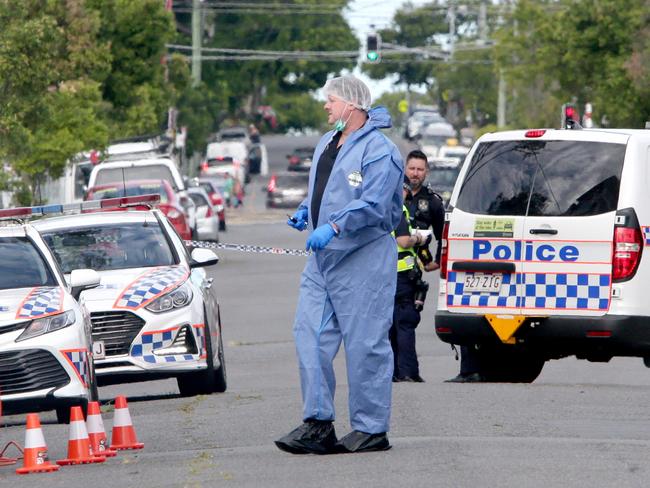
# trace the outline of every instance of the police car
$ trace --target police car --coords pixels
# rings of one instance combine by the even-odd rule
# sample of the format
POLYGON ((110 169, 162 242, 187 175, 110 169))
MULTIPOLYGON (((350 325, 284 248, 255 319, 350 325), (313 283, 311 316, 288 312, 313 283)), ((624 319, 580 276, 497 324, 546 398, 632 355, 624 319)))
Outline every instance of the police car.
MULTIPOLYGON (((203 268, 219 261, 214 251, 207 249, 194 249, 190 257, 183 242, 160 210, 137 210, 98 212, 52 217, 34 223, 66 274, 79 266, 94 268, 101 277, 101 286, 84 292, 83 297, 90 313, 96 371, 100 384, 105 384, 170 377, 176 377, 181 395, 222 392, 226 390, 226 373, 218 303, 210 279, 203 268)), ((138 205, 145 197, 99 200, 101 205, 111 200, 122 200, 129 205, 138 205)), ((83 202, 83 206, 98 202, 83 202)))
POLYGON ((650 245, 650 130, 611 129, 567 130, 542 129, 504 132, 484 135, 475 143, 464 164, 453 191, 443 233, 440 292, 435 320, 436 333, 443 341, 473 347, 482 365, 481 373, 487 380, 531 382, 540 374, 545 361, 572 355, 592 361, 608 361, 614 356, 638 356, 650 366, 650 302, 647 298, 647 284, 650 278, 650 256, 644 247, 650 245))
POLYGON ((4 413, 56 409, 58 422, 69 422, 70 406, 80 405, 85 408, 89 400, 94 401, 98 399, 96 379, 93 368, 90 318, 84 305, 77 302, 80 292, 99 284, 99 275, 91 269, 71 269, 68 284, 46 244, 32 226, 20 220, 41 213, 42 208, 0 209, 0 397, 4 413))

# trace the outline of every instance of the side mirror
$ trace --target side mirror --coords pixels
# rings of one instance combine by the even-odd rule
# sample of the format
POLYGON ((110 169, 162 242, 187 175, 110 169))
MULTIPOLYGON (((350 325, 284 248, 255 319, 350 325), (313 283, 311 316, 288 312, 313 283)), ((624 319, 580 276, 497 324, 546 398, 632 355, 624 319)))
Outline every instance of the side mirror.
POLYGON ((94 288, 100 285, 100 277, 96 270, 90 269, 74 269, 70 275, 70 279, 71 293, 76 300, 78 300, 82 291, 94 288))
POLYGON ((192 260, 190 264, 190 268, 205 267, 216 265, 219 261, 219 257, 213 250, 209 249, 199 248, 194 248, 191 253, 191 258, 192 260))

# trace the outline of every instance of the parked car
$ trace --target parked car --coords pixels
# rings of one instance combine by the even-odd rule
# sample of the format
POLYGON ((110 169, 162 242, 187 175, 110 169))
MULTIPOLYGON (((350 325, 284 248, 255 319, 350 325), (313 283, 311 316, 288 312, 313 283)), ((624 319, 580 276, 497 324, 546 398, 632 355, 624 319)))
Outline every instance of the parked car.
POLYGON ((287 154, 288 164, 288 171, 304 171, 308 172, 310 170, 312 163, 312 159, 315 149, 314 147, 298 147, 289 154, 287 154))
POLYGON ((228 156, 218 156, 218 157, 207 159, 202 162, 200 168, 200 172, 201 176, 208 176, 221 175, 222 177, 228 174, 236 178, 239 182, 243 182, 245 177, 245 170, 243 165, 239 162, 228 156))
POLYGON ((212 204, 210 198, 205 190, 200 187, 188 187, 188 194, 195 204, 197 209, 197 236, 199 240, 219 242, 219 231, 220 223, 216 210, 212 204))
POLYGON ((429 173, 425 182, 431 189, 442 197, 445 207, 447 206, 454 186, 462 165, 457 163, 455 166, 438 167, 436 166, 430 167, 429 173))
POLYGON ((96 372, 100 385, 158 379, 169 377, 176 378, 180 393, 184 396, 226 391, 226 373, 219 307, 214 287, 204 268, 218 263, 218 256, 210 249, 194 249, 189 255, 184 243, 161 212, 155 209, 146 211, 129 211, 90 213, 49 218, 37 221, 37 229, 57 259, 60 269, 67 274, 77 267, 94 268, 101 275, 101 286, 93 290, 84 291, 82 296, 90 313, 96 372))
POLYGON ((299 173, 288 172, 284 173, 277 173, 272 175, 267 186, 267 197, 266 206, 270 208, 276 208, 280 207, 291 208, 295 207, 303 201, 307 197, 309 176, 307 173, 299 173))
POLYGON ((217 141, 221 142, 230 141, 238 141, 243 142, 247 145, 251 143, 249 132, 247 128, 242 126, 233 126, 220 129, 217 133, 216 136, 217 141))
POLYGON ((436 334, 445 342, 467 346, 475 356, 483 381, 533 382, 540 373, 546 361, 570 356, 604 363, 618 356, 641 358, 650 367, 650 307, 647 290, 650 274, 650 193, 648 189, 648 149, 650 145, 650 130, 622 129, 539 129, 508 131, 485 134, 475 142, 462 167, 453 190, 443 232, 440 266, 440 290, 435 318, 436 334))
POLYGON ((238 166, 238 170, 237 177, 244 183, 249 183, 250 179, 250 174, 248 164, 248 159, 249 150, 244 142, 236 140, 232 141, 209 143, 206 149, 206 161, 210 161, 216 159, 222 159, 231 158, 234 166, 238 166))
POLYGON ((208 195, 217 213, 219 221, 219 231, 226 231, 226 223, 225 206, 228 204, 230 196, 226 191, 228 183, 226 178, 219 175, 214 176, 195 178, 195 185, 204 189, 208 195))
POLYGON ((178 168, 172 159, 166 157, 150 159, 128 160, 106 162, 96 165, 91 172, 88 184, 89 188, 109 184, 121 184, 126 181, 147 179, 164 180, 171 185, 178 198, 193 234, 196 235, 196 209, 194 204, 187 194, 184 181, 178 168))
POLYGON ((88 266, 71 266, 67 282, 52 253, 35 228, 30 224, 17 221, 33 213, 32 208, 0 209, 0 219, 9 219, 0 228, 0 383, 3 413, 19 413, 55 409, 58 422, 69 423, 70 406, 80 406, 85 409, 89 401, 98 401, 98 395, 92 349, 91 324, 83 301, 78 302, 81 291, 100 285, 100 276, 88 266))
POLYGON ((181 237, 183 239, 188 240, 192 239, 192 231, 188 219, 177 195, 169 183, 165 180, 131 180, 123 184, 118 184, 102 185, 89 189, 86 196, 85 200, 100 200, 110 198, 133 196, 139 196, 149 194, 158 194, 160 198, 159 208, 165 215, 181 237))

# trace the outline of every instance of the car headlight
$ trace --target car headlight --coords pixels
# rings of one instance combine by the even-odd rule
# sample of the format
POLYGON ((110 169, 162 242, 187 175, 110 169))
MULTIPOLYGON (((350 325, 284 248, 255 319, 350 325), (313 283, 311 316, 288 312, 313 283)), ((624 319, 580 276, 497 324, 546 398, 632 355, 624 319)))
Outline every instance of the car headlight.
POLYGON ((62 313, 38 319, 33 320, 16 340, 16 342, 29 339, 51 332, 59 330, 74 324, 76 320, 76 316, 74 310, 70 310, 62 313))
POLYGON ((155 313, 165 312, 176 308, 180 308, 188 305, 192 301, 193 295, 191 288, 186 283, 175 289, 156 299, 144 308, 155 313))

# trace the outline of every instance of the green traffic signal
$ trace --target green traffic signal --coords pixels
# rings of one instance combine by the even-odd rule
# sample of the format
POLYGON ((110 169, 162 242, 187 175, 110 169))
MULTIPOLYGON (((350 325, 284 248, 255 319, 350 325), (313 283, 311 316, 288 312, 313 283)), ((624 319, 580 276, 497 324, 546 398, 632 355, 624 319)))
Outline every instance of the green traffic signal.
POLYGON ((367 57, 369 61, 377 61, 379 57, 379 55, 377 52, 373 51, 367 53, 367 57))

